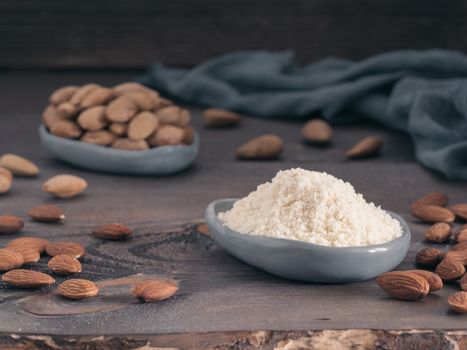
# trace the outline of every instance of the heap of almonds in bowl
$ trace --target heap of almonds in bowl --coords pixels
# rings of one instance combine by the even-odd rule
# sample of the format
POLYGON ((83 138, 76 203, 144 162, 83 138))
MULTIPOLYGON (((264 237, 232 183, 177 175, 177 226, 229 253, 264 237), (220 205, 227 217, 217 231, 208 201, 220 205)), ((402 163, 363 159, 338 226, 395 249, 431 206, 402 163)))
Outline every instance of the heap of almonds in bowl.
POLYGON ((104 87, 93 83, 80 86, 67 86, 59 88, 50 95, 49 104, 45 109, 42 116, 42 122, 49 132, 56 136, 80 141, 101 146, 134 151, 145 150, 155 147, 170 145, 189 145, 193 143, 194 131, 189 125, 191 117, 188 111, 163 98, 155 91, 137 83, 127 81, 112 88, 104 87))
POLYGON ((425 297, 427 294, 443 288, 443 282, 458 285, 461 290, 449 296, 447 302, 453 311, 463 314, 467 313, 467 276, 466 272, 467 262, 467 223, 455 227, 453 222, 458 221, 463 222, 467 221, 467 203, 456 204, 448 207, 449 198, 444 194, 439 192, 433 192, 413 202, 411 206, 411 212, 413 216, 422 221, 432 225, 425 230, 425 241, 435 244, 451 244, 448 251, 435 246, 424 248, 417 252, 415 259, 416 264, 423 268, 418 270, 393 271, 382 274, 377 279, 379 286, 394 298, 402 300, 415 300, 425 297))

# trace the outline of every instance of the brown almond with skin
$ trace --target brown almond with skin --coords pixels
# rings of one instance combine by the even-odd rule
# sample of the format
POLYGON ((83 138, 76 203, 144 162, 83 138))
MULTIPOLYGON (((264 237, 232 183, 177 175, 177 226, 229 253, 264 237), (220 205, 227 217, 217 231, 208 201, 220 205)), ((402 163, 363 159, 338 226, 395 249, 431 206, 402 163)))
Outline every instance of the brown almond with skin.
POLYGON ((233 127, 238 125, 241 123, 242 117, 238 114, 227 110, 216 108, 207 108, 203 113, 203 121, 205 126, 210 128, 214 128, 221 127, 221 128, 228 127, 233 127))
POLYGON ((120 136, 124 136, 127 134, 128 124, 126 123, 111 123, 109 127, 109 130, 116 135, 120 136))
POLYGON ((346 157, 352 159, 368 157, 373 156, 379 154, 383 146, 383 141, 380 137, 376 136, 367 136, 359 141, 352 147, 346 152, 346 157))
POLYGON ((77 259, 78 259, 85 255, 85 248, 80 244, 76 242, 70 241, 60 241, 58 242, 53 242, 49 243, 46 247, 46 252, 49 256, 64 255, 69 255, 77 259))
POLYGON ((467 204, 463 203, 459 204, 457 204, 450 207, 450 210, 455 214, 457 218, 463 220, 467 220, 467 204))
POLYGON ((87 109, 80 113, 78 117, 77 121, 80 127, 85 130, 92 131, 96 131, 100 130, 104 128, 108 125, 108 121, 105 114, 106 108, 105 106, 94 106, 87 109))
POLYGON ((451 247, 450 251, 460 251, 467 250, 467 242, 460 242, 452 246, 451 247))
POLYGON ((50 259, 48 263, 48 267, 55 273, 62 275, 69 275, 82 272, 82 266, 79 260, 69 255, 56 255, 50 259))
POLYGON ((432 272, 424 270, 408 270, 407 272, 415 273, 416 274, 422 277, 429 283, 430 287, 430 288, 429 292, 433 292, 438 290, 442 288, 443 287, 443 283, 441 278, 436 274, 432 272))
POLYGON ((467 229, 465 229, 463 230, 458 232, 455 239, 457 240, 455 241, 460 243, 462 242, 466 242, 467 244, 467 229))
POLYGON ((411 210, 411 214, 415 217, 425 222, 430 223, 444 222, 449 223, 454 221, 455 217, 454 213, 448 209, 443 207, 431 205, 418 205, 416 206, 412 206, 411 210))
POLYGON ((4 154, 0 159, 0 166, 4 168, 9 170, 13 174, 19 176, 37 176, 39 172, 39 167, 31 161, 23 157, 17 155, 11 154, 4 154))
POLYGON ((467 274, 463 274, 465 275, 461 278, 460 282, 460 286, 463 291, 467 291, 467 274))
POLYGON ((48 105, 44 110, 42 114, 42 122, 49 130, 52 126, 52 125, 61 120, 63 119, 58 115, 56 107, 52 105, 48 105))
POLYGON ((57 105, 70 100, 74 93, 75 94, 79 87, 75 86, 65 86, 60 88, 59 88, 52 93, 49 98, 49 102, 52 104, 57 105))
POLYGON ((86 96, 96 89, 100 87, 99 85, 94 83, 90 83, 82 86, 78 88, 74 94, 71 97, 69 101, 73 104, 77 106, 81 105, 82 101, 86 98, 86 96))
POLYGON ((139 90, 143 90, 147 89, 146 86, 143 85, 139 83, 133 82, 124 82, 113 87, 113 91, 118 95, 120 95, 126 92, 130 91, 139 90))
POLYGON ((17 249, 24 247, 38 251, 39 253, 43 253, 44 252, 46 247, 49 243, 49 241, 45 239, 39 237, 25 236, 27 237, 23 237, 17 238, 11 241, 7 244, 7 248, 14 250, 17 249))
POLYGON ((0 248, 0 271, 6 271, 18 268, 19 267, 24 263, 24 259, 22 255, 10 249, 6 248, 0 248))
POLYGON ((103 87, 97 87, 87 94, 83 99, 80 104, 80 107, 83 109, 89 108, 94 106, 103 105, 107 103, 112 100, 114 96, 114 92, 111 89, 103 87))
POLYGON ((65 219, 65 216, 63 210, 57 206, 48 204, 43 204, 45 205, 40 205, 33 208, 27 213, 33 220, 43 222, 57 222, 65 219))
POLYGON ((139 141, 128 139, 130 138, 119 138, 121 139, 117 139, 112 143, 111 147, 114 148, 123 150, 136 151, 140 151, 149 149, 149 147, 148 143, 144 140, 137 140, 139 141))
POLYGON ((189 145, 193 143, 195 136, 195 132, 193 128, 189 127, 185 128, 184 129, 184 135, 182 140, 182 144, 187 145, 189 145))
POLYGON ((63 102, 56 107, 56 112, 59 117, 63 119, 70 119, 74 117, 78 112, 78 108, 73 104, 69 102, 63 102))
POLYGON ((4 215, 0 216, 0 234, 11 234, 16 233, 24 227, 24 223, 22 219, 16 216, 10 215, 4 215))
POLYGON ((450 259, 458 261, 459 263, 463 265, 467 265, 467 250, 462 250, 456 251, 451 249, 451 250, 445 253, 444 255, 444 259, 450 259))
POLYGON ((429 247, 423 249, 418 252, 417 253, 415 258, 416 262, 422 265, 431 266, 436 266, 439 262, 441 251, 438 249, 429 247))
POLYGON ((208 225, 203 223, 196 226, 196 231, 201 234, 208 236, 210 236, 208 225))
POLYGON ((108 120, 112 122, 127 122, 137 114, 138 108, 136 104, 129 98, 124 96, 120 96, 111 102, 106 108, 106 115, 108 120))
POLYGON ((100 238, 112 240, 121 240, 130 238, 133 233, 132 229, 125 225, 120 223, 114 223, 110 224, 101 225, 93 231, 93 235, 100 238))
POLYGON ((87 143, 104 146, 107 146, 113 143, 117 138, 117 136, 113 133, 107 130, 100 130, 98 131, 91 131, 87 132, 81 137, 81 141, 87 143))
POLYGON ((129 139, 136 140, 143 140, 150 136, 157 129, 159 125, 159 121, 157 117, 153 113, 145 111, 136 115, 129 123, 128 128, 127 134, 129 139))
POLYGON ((42 190, 55 196, 61 198, 69 198, 77 195, 84 191, 87 187, 87 182, 83 179, 77 176, 65 174, 61 175, 57 175, 52 177, 45 182, 42 187, 42 190))
POLYGON ((58 286, 57 290, 57 294, 67 298, 76 300, 88 298, 97 296, 99 291, 98 286, 93 282, 88 280, 82 279, 69 279, 58 286))
POLYGON ((276 159, 282 152, 284 147, 284 143, 281 138, 276 135, 271 134, 267 134, 253 139, 242 145, 237 149, 236 154, 238 158, 243 159, 251 159, 249 160, 258 159, 276 159))
POLYGON ((182 127, 186 127, 189 123, 191 119, 190 113, 185 109, 181 108, 177 106, 169 106, 156 111, 156 115, 162 125, 163 124, 177 126, 182 127))
POLYGON ((302 127, 301 132, 302 136, 307 142, 319 144, 325 144, 330 142, 332 138, 333 131, 331 126, 325 121, 321 119, 314 119, 309 121, 302 127))
POLYGON ((452 294, 448 298, 448 303, 451 309, 458 313, 465 314, 467 313, 467 292, 463 291, 452 294))
POLYGON ((123 96, 130 98, 137 106, 139 110, 148 111, 153 110, 158 104, 159 95, 155 92, 151 90, 147 89, 140 89, 128 91, 123 93, 123 96))
POLYGON ((12 250, 21 255, 22 255, 23 259, 23 264, 28 264, 37 263, 40 259, 40 252, 37 250, 33 248, 26 246, 19 246, 11 247, 12 246, 6 248, 12 250))
POLYGON ((12 182, 13 182, 12 178, 0 171, 0 194, 4 194, 10 191, 10 190, 12 186, 12 182))
POLYGON ((156 112, 162 109, 167 107, 172 106, 174 105, 173 101, 170 100, 162 97, 159 97, 157 106, 154 108, 153 112, 156 112))
POLYGON ((170 145, 178 145, 183 143, 185 136, 185 130, 179 127, 171 125, 165 125, 156 130, 157 131, 146 140, 150 145, 154 147, 170 145))
POLYGON ((426 279, 415 273, 402 271, 392 271, 380 275, 376 280, 379 286, 387 293, 394 298, 401 300, 413 301, 422 298, 427 295, 430 289, 430 286, 426 279))
POLYGON ((50 127, 50 131, 53 135, 65 138, 72 138, 70 139, 78 138, 81 136, 82 132, 78 124, 72 121, 66 120, 62 120, 55 123, 50 127))
POLYGON ((178 289, 178 285, 174 282, 169 281, 160 279, 155 279, 153 280, 146 280, 141 282, 137 284, 133 287, 131 292, 135 296, 140 300, 144 302, 152 302, 159 301, 167 299, 171 297, 176 293, 178 289))
POLYGON ((4 176, 10 180, 12 181, 13 179, 13 175, 11 171, 5 168, 0 166, 0 175, 4 176))
POLYGON ((448 196, 443 193, 439 192, 432 192, 416 200, 412 203, 412 206, 417 205, 432 205, 445 207, 448 204, 449 200, 448 196))
POLYGON ((36 288, 50 285, 56 282, 54 278, 47 274, 35 271, 23 269, 15 269, 7 272, 2 276, 2 281, 7 284, 13 286, 21 288, 36 288))
POLYGON ((442 223, 437 223, 433 225, 425 231, 425 237, 427 241, 438 243, 442 243, 448 241, 451 236, 451 227, 448 223, 440 222, 442 223))
POLYGON ((465 268, 462 263, 454 259, 446 258, 440 262, 436 268, 435 272, 440 276, 443 281, 451 281, 456 280, 463 276, 466 272, 465 268))

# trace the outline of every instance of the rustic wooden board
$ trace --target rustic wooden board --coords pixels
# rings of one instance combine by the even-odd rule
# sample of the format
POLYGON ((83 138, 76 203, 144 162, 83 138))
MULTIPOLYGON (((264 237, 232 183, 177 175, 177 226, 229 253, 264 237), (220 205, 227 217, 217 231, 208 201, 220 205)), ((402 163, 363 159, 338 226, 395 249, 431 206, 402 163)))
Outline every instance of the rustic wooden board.
MULTIPOLYGON (((251 331, 300 331, 365 328, 387 330, 429 329, 434 330, 465 330, 466 319, 449 311, 445 298, 458 288, 452 284, 419 302, 408 303, 389 299, 373 281, 343 285, 329 285, 293 282, 275 277, 251 267, 228 255, 207 236, 195 232, 194 224, 203 220, 204 209, 211 200, 223 197, 240 197, 254 189, 256 185, 271 178, 277 170, 300 166, 309 169, 326 171, 349 181, 370 200, 402 215, 409 223, 413 232, 413 243, 407 257, 399 268, 412 268, 415 252, 424 245, 421 241, 422 233, 426 226, 416 222, 408 213, 408 205, 416 197, 432 190, 446 191, 454 202, 465 201, 467 190, 466 184, 448 182, 422 168, 414 162, 411 142, 402 134, 390 132, 369 125, 337 128, 334 146, 324 149, 311 147, 301 143, 298 134, 300 124, 249 119, 238 129, 216 131, 202 129, 198 110, 193 110, 195 125, 202 138, 202 148, 197 164, 184 173, 170 177, 131 177, 92 173, 54 160, 39 146, 37 131, 40 110, 48 93, 56 86, 87 81, 111 84, 131 78, 124 74, 61 74, 4 74, 0 82, 0 95, 4 97, 0 106, 0 152, 14 152, 32 158, 42 169, 38 179, 16 179, 11 193, 0 198, 0 212, 24 216, 32 206, 42 203, 56 203, 64 208, 68 219, 62 224, 43 224, 27 221, 22 235, 36 235, 55 240, 66 238, 78 241, 86 245, 89 252, 83 260, 83 277, 98 281, 140 274, 160 275, 181 280, 180 293, 172 300, 157 304, 143 305, 126 296, 129 286, 111 288, 99 298, 81 303, 53 299, 33 299, 48 291, 26 292, 0 285, 0 344, 10 344, 18 334, 23 341, 35 342, 37 338, 27 338, 27 334, 51 334, 56 337, 67 336, 53 341, 71 341, 82 335, 84 344, 98 335, 115 336, 106 339, 119 344, 129 338, 147 342, 160 334, 216 332, 212 337, 191 339, 217 339, 218 343, 251 335, 251 331), (265 132, 276 132, 286 140, 286 150, 281 160, 264 162, 238 162, 233 156, 236 145, 251 137, 265 132), (40 191, 41 183, 50 176, 58 173, 72 173, 88 179, 89 188, 84 195, 68 200, 55 200, 40 191), (387 142, 384 156, 370 160, 349 162, 342 157, 343 150, 358 138, 369 133, 382 134, 387 142), (88 235, 95 225, 121 220, 136 228, 135 238, 127 242, 102 242, 88 235), (82 311, 85 306, 95 310, 113 310, 70 315, 82 311), (64 315, 44 316, 52 313, 64 315)), ((273 341, 311 336, 322 333, 277 332, 273 341)), ((159 338, 161 344, 183 344, 185 337, 159 338)), ((45 270, 47 258, 43 258, 34 269, 45 270)), ((446 341, 446 332, 435 332, 440 342, 446 341)), ((1 246, 15 236, 1 236, 1 246)), ((457 335, 465 342, 465 334, 460 331, 457 335)))
POLYGON ((139 0, 97 1, 87 0, 68 2, 53 0, 36 1, 32 0, 14 1, 0 0, 0 44, 2 51, 0 58, 0 67, 144 67, 153 62, 158 61, 179 65, 191 65, 199 63, 213 56, 236 50, 251 49, 268 49, 272 50, 295 49, 301 62, 306 62, 329 55, 335 55, 356 59, 389 50, 404 49, 424 49, 437 47, 467 52, 467 45, 464 40, 458 40, 467 34, 467 7, 463 0, 445 0, 441 6, 437 0, 356 0, 352 1, 342 0, 177 0, 165 1, 139 0))

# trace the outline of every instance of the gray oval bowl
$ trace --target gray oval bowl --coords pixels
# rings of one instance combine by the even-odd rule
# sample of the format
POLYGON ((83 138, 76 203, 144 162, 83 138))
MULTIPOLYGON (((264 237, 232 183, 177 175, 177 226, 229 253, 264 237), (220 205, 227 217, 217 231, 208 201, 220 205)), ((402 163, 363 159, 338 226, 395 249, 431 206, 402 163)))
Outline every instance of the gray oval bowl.
POLYGON ((143 151, 129 151, 110 148, 55 136, 49 133, 42 124, 39 128, 39 133, 43 147, 55 157, 68 163, 84 168, 97 171, 121 174, 144 175, 165 175, 178 172, 186 168, 193 163, 196 158, 199 147, 199 136, 195 133, 193 144, 187 145, 163 146, 143 151))
POLYGON ((399 215, 388 211, 391 216, 400 222, 403 230, 402 236, 385 244, 359 247, 329 247, 293 240, 256 236, 238 233, 226 227, 217 215, 221 212, 231 209, 236 199, 222 199, 211 202, 206 210, 206 220, 213 240, 234 256, 245 262, 275 275, 289 279, 325 283, 345 283, 365 280, 373 278, 396 267, 404 258, 410 245, 411 235, 408 225, 399 215))

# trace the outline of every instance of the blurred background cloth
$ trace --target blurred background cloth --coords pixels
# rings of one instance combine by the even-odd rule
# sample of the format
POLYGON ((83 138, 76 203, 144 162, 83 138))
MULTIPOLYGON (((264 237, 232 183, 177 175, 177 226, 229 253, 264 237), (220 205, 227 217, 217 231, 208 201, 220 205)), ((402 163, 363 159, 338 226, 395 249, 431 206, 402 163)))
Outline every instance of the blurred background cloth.
POLYGON ((407 50, 385 53, 357 62, 334 58, 327 58, 301 67, 295 63, 293 52, 243 51, 216 57, 192 69, 183 69, 154 64, 140 81, 163 93, 187 103, 233 110, 249 116, 264 118, 281 118, 293 120, 306 120, 319 115, 333 123, 350 123, 366 119, 378 122, 387 127, 403 131, 411 135, 415 145, 417 159, 425 166, 443 173, 450 179, 467 180, 467 79, 467 56, 456 52, 440 50, 412 51, 407 50))

